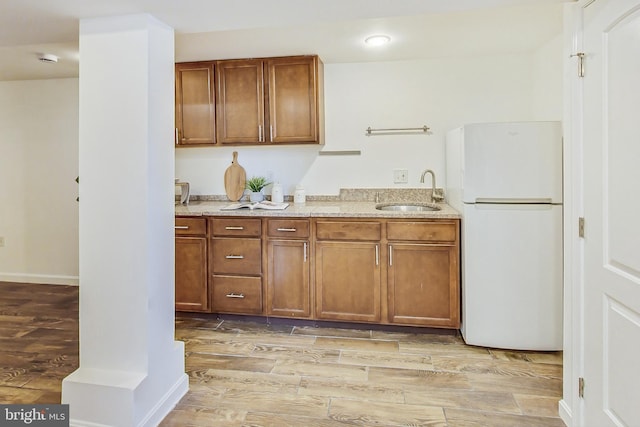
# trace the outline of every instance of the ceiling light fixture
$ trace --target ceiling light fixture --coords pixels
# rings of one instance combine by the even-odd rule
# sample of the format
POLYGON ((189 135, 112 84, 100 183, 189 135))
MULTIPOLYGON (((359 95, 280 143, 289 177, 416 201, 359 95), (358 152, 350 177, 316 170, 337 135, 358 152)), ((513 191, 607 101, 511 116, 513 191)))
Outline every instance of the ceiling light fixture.
POLYGON ((43 53, 38 55, 39 60, 44 63, 57 63, 59 58, 56 55, 43 53))
POLYGON ((369 45, 370 46, 380 46, 389 43, 391 39, 389 36, 385 35, 374 35, 367 37, 365 40, 365 44, 369 45))

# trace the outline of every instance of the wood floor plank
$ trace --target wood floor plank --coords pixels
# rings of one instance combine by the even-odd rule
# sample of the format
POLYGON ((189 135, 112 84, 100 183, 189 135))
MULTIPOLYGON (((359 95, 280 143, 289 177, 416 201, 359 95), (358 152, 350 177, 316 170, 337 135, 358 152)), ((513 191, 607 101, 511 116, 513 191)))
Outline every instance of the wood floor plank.
POLYGON ((478 390, 487 391, 499 389, 516 394, 527 394, 560 398, 562 395, 562 379, 552 379, 532 377, 519 377, 507 376, 499 374, 485 374, 467 373, 467 378, 474 389, 478 390))
POLYGON ((386 352, 359 351, 345 350, 341 352, 339 363, 344 364, 369 366, 386 367, 404 369, 433 370, 433 365, 429 356, 418 355, 386 352))
POLYGON ((302 361, 306 361, 318 363, 338 363, 339 361, 341 352, 337 350, 327 349, 311 349, 303 347, 295 347, 279 345, 255 345, 252 355, 258 357, 273 359, 284 359, 302 361))
POLYGON ((498 413, 445 408, 444 410, 447 421, 448 427, 517 427, 566 427, 560 418, 540 417, 505 414, 498 413))
POLYGON ((240 334, 233 339, 239 342, 245 342, 252 343, 256 345, 277 345, 293 347, 312 347, 316 340, 315 336, 309 336, 285 334, 279 335, 275 333, 271 333, 267 335, 264 335, 258 332, 253 331, 246 333, 240 334))
POLYGON ((301 380, 298 392, 301 395, 307 395, 333 397, 350 398, 372 401, 384 402, 405 403, 405 398, 403 390, 399 387, 375 385, 364 381, 358 382, 347 380, 330 379, 306 377, 301 380))
POLYGON ((487 348, 483 348, 470 346, 460 343, 435 343, 413 342, 399 342, 399 352, 404 353, 421 354, 431 356, 444 355, 453 357, 480 358, 491 360, 493 357, 487 348))
POLYGON ((280 414, 251 412, 253 413, 248 413, 242 427, 332 427, 348 425, 352 426, 355 424, 348 422, 342 422, 324 417, 323 418, 299 416, 286 414, 280 414))
POLYGON ((407 405, 411 404, 435 406, 446 408, 457 408, 478 410, 482 411, 499 412, 517 414, 521 414, 521 409, 511 393, 505 392, 484 392, 468 390, 457 390, 435 389, 416 390, 408 390, 404 392, 407 405))
POLYGON ((320 363, 291 360, 277 360, 272 372, 277 374, 307 376, 312 377, 325 378, 348 379, 354 381, 367 381, 367 368, 364 366, 358 366, 342 365, 334 363, 320 363))
POLYGON ((521 351, 494 349, 489 349, 494 358, 509 361, 524 361, 538 363, 544 363, 558 365, 562 365, 562 352, 543 352, 521 351))
POLYGON ((270 372, 276 364, 276 360, 254 357, 243 357, 212 354, 192 353, 186 357, 185 363, 187 371, 202 369, 218 369, 235 370, 257 372, 270 372))
POLYGON ((431 356, 434 369, 446 371, 486 374, 494 374, 510 376, 532 377, 554 379, 562 379, 562 366, 553 364, 535 363, 518 360, 512 361, 494 360, 474 358, 468 358, 444 356, 431 356))
POLYGON ((277 414, 286 414, 298 416, 317 417, 326 417, 328 412, 329 404, 329 398, 313 396, 287 395, 271 395, 260 392, 244 390, 240 391, 228 391, 222 398, 220 403, 221 407, 235 408, 252 412, 259 412, 277 414))
POLYGON ((209 427, 213 426, 220 427, 243 427, 247 412, 233 409, 209 408, 196 407, 185 405, 178 405, 175 410, 166 417, 160 425, 162 427, 209 427))
POLYGON ((533 395, 513 394, 516 401, 525 415, 529 415, 549 417, 557 417, 559 412, 559 397, 537 396, 533 395))
POLYGON ((191 376, 191 388, 197 391, 197 387, 201 384, 209 387, 214 386, 221 389, 228 390, 245 390, 258 391, 266 393, 271 393, 276 396, 280 394, 297 394, 301 379, 299 375, 282 375, 270 373, 224 370, 219 369, 209 369, 205 370, 197 371, 199 373, 191 376))
POLYGON ((210 354, 248 356, 254 351, 255 346, 253 343, 245 342, 240 342, 232 340, 221 340, 216 337, 216 339, 195 339, 187 341, 189 352, 194 353, 210 354))
POLYGON ((332 337, 318 337, 315 341, 314 347, 317 348, 367 351, 388 352, 398 353, 398 342, 396 341, 375 340, 369 339, 359 339, 332 337))
POLYGON ((292 334, 297 335, 302 335, 330 337, 353 338, 361 338, 368 339, 372 337, 372 331, 363 329, 352 329, 309 327, 294 327, 292 334))
POLYGON ((355 424, 369 426, 415 426, 446 427, 447 425, 444 413, 442 408, 436 407, 378 402, 373 403, 367 401, 333 398, 331 404, 329 418, 343 422, 347 421, 355 424))
POLYGON ((427 370, 401 369, 392 368, 370 367, 368 377, 369 381, 375 384, 398 385, 405 387, 412 387, 422 389, 434 388, 447 389, 462 389, 471 390, 471 384, 465 374, 427 370))

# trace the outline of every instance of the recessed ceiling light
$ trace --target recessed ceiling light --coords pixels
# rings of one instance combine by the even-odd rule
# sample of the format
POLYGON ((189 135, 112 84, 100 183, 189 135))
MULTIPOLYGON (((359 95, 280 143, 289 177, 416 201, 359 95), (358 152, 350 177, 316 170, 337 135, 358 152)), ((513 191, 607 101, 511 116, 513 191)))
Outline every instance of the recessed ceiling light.
POLYGON ((369 45, 370 46, 380 46, 388 43, 391 39, 389 36, 385 35, 374 35, 367 37, 365 40, 365 44, 369 45))
POLYGON ((59 58, 56 55, 43 53, 44 54, 40 54, 38 57, 41 62, 48 63, 57 63, 59 58))

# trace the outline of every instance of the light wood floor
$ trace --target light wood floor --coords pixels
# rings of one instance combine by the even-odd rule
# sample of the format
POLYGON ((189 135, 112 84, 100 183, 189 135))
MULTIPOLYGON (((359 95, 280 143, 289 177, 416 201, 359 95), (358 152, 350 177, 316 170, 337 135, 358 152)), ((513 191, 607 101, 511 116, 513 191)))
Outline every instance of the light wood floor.
MULTIPOLYGON (((564 426, 556 414, 562 386, 561 353, 515 352, 466 346, 458 336, 401 331, 387 332, 374 330, 321 328, 218 319, 206 316, 178 315, 176 322, 176 336, 186 344, 186 368, 190 378, 190 391, 161 425, 168 426, 333 426, 346 425, 381 426, 564 426)), ((78 367, 78 287, 0 283, 0 403, 56 403, 60 401, 61 380, 78 367)))

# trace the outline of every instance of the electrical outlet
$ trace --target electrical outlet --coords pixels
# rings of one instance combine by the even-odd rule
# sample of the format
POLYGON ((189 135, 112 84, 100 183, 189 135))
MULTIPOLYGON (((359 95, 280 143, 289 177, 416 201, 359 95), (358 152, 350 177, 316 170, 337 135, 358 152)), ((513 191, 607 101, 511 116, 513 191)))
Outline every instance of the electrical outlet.
POLYGON ((5 245, 5 239, 4 237, 0 237, 0 247, 4 247, 5 245))
POLYGON ((394 169, 393 172, 393 182, 397 184, 408 183, 408 170, 406 169, 394 169))

